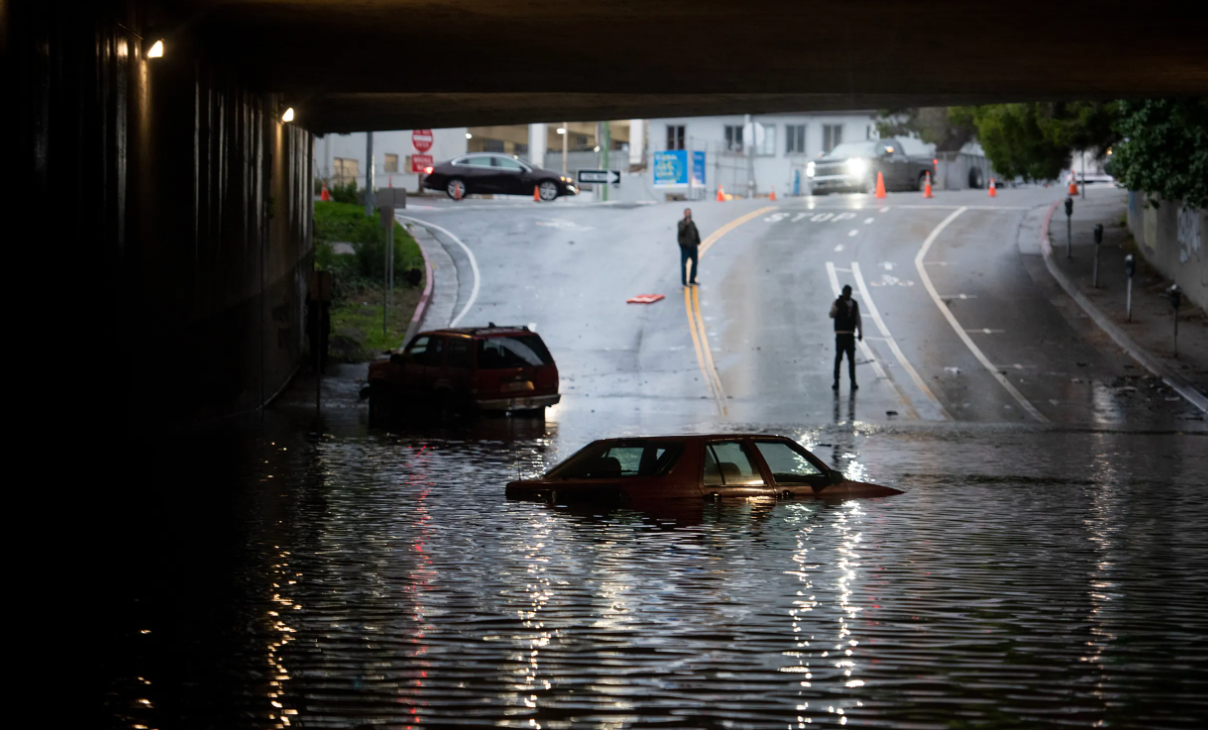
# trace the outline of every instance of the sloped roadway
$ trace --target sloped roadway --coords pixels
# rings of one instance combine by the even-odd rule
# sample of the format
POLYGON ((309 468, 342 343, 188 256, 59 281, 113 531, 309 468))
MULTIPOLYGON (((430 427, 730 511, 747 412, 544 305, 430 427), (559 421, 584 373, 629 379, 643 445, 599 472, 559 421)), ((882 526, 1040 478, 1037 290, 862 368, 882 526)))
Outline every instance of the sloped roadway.
MULTIPOLYGON (((1020 188, 988 198, 983 191, 946 192, 929 201, 916 194, 893 194, 882 200, 859 194, 768 200, 619 206, 484 204, 408 214, 441 225, 474 252, 480 273, 480 291, 459 324, 530 323, 546 338, 562 372, 563 402, 549 417, 568 426, 581 418, 635 433, 723 424, 900 423, 940 421, 1149 430, 1203 430, 1202 414, 1167 389, 1136 387, 1142 371, 1128 356, 1107 345, 1051 282, 1036 251, 1040 222, 1059 192, 1046 188, 1020 188), (829 306, 843 284, 851 284, 864 313, 865 346, 857 350, 859 391, 851 392, 844 362, 839 392, 831 390, 834 346, 829 306), (703 239, 699 288, 687 291, 679 284, 675 224, 690 205, 703 239), (651 305, 627 304, 625 299, 643 293, 664 293, 667 299, 651 305)), ((473 274, 459 269, 463 289, 473 274)))

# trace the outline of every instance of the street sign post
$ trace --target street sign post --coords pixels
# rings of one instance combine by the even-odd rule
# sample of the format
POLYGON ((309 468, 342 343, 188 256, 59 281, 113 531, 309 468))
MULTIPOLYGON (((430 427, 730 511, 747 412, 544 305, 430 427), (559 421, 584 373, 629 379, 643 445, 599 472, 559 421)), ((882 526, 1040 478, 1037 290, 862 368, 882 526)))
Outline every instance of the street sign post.
POLYGON ((579 170, 577 175, 579 184, 594 184, 598 183, 609 184, 619 184, 621 180, 621 173, 617 170, 579 170))

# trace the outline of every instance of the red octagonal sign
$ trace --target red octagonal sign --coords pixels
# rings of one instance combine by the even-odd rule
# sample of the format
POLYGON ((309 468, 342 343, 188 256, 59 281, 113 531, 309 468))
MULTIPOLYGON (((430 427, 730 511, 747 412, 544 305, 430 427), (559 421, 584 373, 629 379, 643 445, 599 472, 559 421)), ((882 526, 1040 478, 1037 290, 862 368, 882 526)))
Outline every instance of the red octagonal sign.
POLYGON ((432 148, 433 142, 433 137, 432 130, 428 129, 413 130, 412 138, 415 149, 421 152, 425 152, 432 148))

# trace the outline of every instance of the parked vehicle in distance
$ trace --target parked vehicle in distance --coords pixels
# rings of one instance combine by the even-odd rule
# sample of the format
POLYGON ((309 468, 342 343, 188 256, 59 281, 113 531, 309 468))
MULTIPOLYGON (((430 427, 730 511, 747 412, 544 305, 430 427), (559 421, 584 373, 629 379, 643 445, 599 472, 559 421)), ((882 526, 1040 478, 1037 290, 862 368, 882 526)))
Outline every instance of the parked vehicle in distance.
POLYGON ((545 408, 560 402, 557 365, 540 336, 526 327, 499 327, 492 323, 485 327, 451 328, 418 333, 400 352, 392 354, 389 360, 370 363, 367 384, 361 395, 369 398, 370 423, 374 425, 386 422, 408 410, 432 408, 446 415, 456 412, 512 412, 520 415, 543 416, 545 408))
POLYGON ((561 196, 576 195, 579 191, 572 177, 547 169, 535 167, 513 156, 495 153, 475 153, 462 156, 425 169, 424 188, 436 190, 444 190, 450 198, 460 199, 469 194, 504 194, 532 196, 535 188, 543 201, 551 201, 561 196))
POLYGON ((584 501, 624 504, 671 499, 716 499, 740 497, 848 499, 902 494, 901 490, 847 479, 790 438, 773 435, 737 435, 715 434, 595 440, 538 478, 508 482, 505 493, 508 498, 563 503, 584 501))
POLYGON ((818 159, 809 161, 806 166, 806 176, 811 194, 817 195, 832 192, 875 192, 878 171, 882 174, 886 190, 923 190, 926 174, 930 172, 934 185, 936 174, 934 158, 906 154, 903 145, 895 138, 884 139, 842 143, 818 159))

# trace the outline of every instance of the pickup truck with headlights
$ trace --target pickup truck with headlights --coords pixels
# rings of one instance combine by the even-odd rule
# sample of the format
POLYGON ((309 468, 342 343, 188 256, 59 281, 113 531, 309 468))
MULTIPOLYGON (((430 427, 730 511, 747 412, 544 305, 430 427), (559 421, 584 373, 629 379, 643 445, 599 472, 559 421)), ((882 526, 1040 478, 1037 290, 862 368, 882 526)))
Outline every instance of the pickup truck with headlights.
POLYGON ((927 172, 935 180, 934 159, 908 155, 896 138, 842 143, 821 157, 806 164, 806 176, 811 194, 817 195, 832 192, 874 192, 878 173, 882 173, 886 190, 923 190, 927 172))

